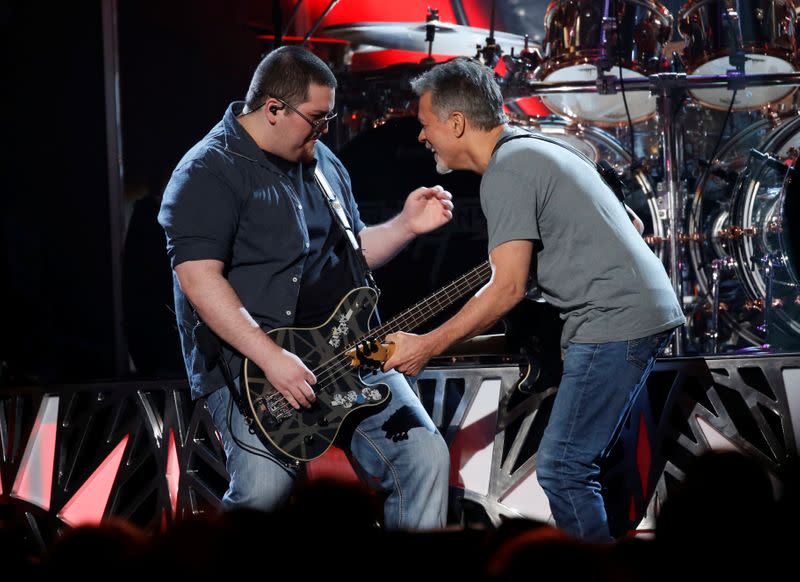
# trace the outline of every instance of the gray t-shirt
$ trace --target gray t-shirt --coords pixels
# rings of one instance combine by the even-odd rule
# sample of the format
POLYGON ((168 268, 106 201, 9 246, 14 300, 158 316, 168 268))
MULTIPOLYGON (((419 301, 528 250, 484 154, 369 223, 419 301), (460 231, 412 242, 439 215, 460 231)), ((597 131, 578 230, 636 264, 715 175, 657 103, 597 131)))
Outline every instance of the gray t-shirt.
MULTIPOLYGON (((504 143, 493 156, 482 179, 480 190, 481 205, 488 222, 489 252, 502 243, 512 240, 534 240, 536 255, 532 267, 543 298, 560 310, 564 325, 561 346, 566 347, 568 342, 597 343, 635 339, 674 328, 684 323, 683 314, 663 265, 634 228, 622 205, 592 165, 563 147, 534 138, 519 138, 504 143)), ((501 138, 518 132, 507 127, 501 138)))

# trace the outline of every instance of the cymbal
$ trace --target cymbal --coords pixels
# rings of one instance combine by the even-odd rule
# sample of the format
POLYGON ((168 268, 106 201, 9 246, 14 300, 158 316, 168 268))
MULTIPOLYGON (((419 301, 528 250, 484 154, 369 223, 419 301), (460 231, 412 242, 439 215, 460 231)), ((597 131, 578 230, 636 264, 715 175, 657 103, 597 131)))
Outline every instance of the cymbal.
MULTIPOLYGON (((384 48, 427 52, 428 44, 425 40, 427 24, 435 26, 435 36, 433 42, 433 51, 438 54, 461 56, 474 56, 479 45, 483 47, 490 32, 486 29, 442 22, 437 20, 429 23, 405 22, 369 22, 345 24, 327 27, 319 32, 322 36, 346 40, 353 44, 370 45, 384 48)), ((496 31, 494 35, 496 44, 500 46, 505 54, 510 54, 512 47, 517 54, 525 47, 524 36, 504 32, 496 31)), ((531 41, 530 46, 535 46, 531 41)))

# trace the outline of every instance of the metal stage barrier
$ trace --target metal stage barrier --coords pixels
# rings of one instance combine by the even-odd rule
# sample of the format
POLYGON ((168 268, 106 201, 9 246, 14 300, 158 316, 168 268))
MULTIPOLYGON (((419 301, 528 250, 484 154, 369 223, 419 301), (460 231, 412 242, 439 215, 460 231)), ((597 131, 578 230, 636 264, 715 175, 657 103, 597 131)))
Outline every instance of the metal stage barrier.
MULTIPOLYGON (((216 509, 227 485, 224 453, 205 406, 192 403, 185 381, 144 381, 30 388, 0 388, 0 524, 19 530, 33 549, 43 549, 63 528, 118 516, 152 532, 169 527, 176 519, 216 509)), ((757 458, 770 473, 777 488, 797 463, 800 425, 800 354, 659 359, 622 432, 621 437, 604 466, 604 493, 614 534, 652 529, 656 513, 693 458, 709 450, 734 449, 757 458)), ((546 521, 551 519, 546 499, 535 478, 536 453, 557 389, 558 375, 535 364, 520 391, 521 365, 497 360, 496 364, 458 362, 430 367, 415 381, 420 398, 451 448, 451 521, 470 524, 479 521, 497 525, 504 517, 524 516, 546 521)))

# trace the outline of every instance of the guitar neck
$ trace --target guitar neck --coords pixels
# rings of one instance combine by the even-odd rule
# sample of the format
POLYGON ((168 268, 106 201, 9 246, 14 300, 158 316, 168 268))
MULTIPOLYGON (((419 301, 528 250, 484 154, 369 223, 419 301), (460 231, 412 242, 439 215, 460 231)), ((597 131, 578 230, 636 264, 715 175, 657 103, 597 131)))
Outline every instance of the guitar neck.
POLYGON ((491 274, 491 265, 486 261, 431 295, 414 305, 384 324, 372 331, 370 335, 375 337, 382 338, 391 333, 399 331, 411 331, 438 314, 481 284, 488 280, 491 274))

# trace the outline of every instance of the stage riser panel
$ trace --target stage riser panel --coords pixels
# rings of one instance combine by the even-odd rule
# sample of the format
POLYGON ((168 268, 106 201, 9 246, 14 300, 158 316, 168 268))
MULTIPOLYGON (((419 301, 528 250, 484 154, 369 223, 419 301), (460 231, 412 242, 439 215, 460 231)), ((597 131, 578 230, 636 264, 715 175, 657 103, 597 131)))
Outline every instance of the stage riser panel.
MULTIPOLYGON (((217 509, 228 481, 223 450, 204 403, 191 402, 185 382, 165 381, 60 386, 47 389, 28 388, 0 388, 0 518, 18 528, 34 548, 42 548, 65 527, 117 515, 151 531, 168 527, 175 519, 217 509)), ((800 419, 800 355, 666 359, 658 361, 604 467, 604 494, 615 534, 652 527, 654 516, 693 458, 709 450, 737 450, 757 458, 770 473, 777 490, 788 471, 797 465, 800 419)), ((422 401, 451 449, 451 518, 466 522, 483 521, 497 525, 504 517, 523 516, 550 521, 548 502, 536 480, 536 451, 557 391, 557 375, 547 373, 548 367, 534 361, 532 381, 526 393, 518 389, 521 367, 516 364, 471 365, 455 364, 428 368, 414 383, 422 401)))

